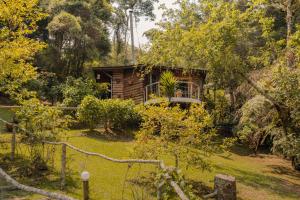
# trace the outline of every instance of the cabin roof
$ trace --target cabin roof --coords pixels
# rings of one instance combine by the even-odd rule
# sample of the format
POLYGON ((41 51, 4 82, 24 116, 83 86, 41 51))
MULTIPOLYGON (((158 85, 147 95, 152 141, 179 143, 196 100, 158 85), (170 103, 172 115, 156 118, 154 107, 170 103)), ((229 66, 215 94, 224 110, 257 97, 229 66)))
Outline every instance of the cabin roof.
MULTIPOLYGON (((135 65, 131 64, 133 65, 109 65, 97 67, 93 67, 93 70, 106 70, 123 69, 130 69, 143 68, 146 66, 142 64, 135 65)), ((167 68, 172 69, 185 69, 182 67, 175 67, 159 66, 154 66, 154 68, 158 68, 167 69, 167 68)), ((193 68, 189 70, 192 70, 204 72, 207 72, 207 69, 201 68, 193 68)))

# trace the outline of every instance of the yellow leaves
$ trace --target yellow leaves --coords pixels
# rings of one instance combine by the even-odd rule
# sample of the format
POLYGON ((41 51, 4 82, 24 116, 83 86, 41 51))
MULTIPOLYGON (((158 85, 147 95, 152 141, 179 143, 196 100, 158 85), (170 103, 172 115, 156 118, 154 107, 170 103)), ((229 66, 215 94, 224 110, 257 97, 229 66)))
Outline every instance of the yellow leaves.
POLYGON ((40 20, 47 16, 43 13, 40 10, 37 5, 38 4, 38 0, 1 0, 0 3, 0 22, 11 31, 11 35, 9 36, 13 36, 16 37, 20 35, 30 34, 34 32, 37 27, 36 23, 40 20))
POLYGON ((28 36, 36 31, 37 27, 37 22, 46 16, 46 15, 41 12, 37 5, 39 0, 0 0, 0 22, 2 26, 0 30, 0 91, 7 93, 12 97, 20 101, 24 97, 32 96, 34 94, 23 88, 24 84, 36 77, 36 73, 35 69, 30 62, 35 54, 43 48, 45 47, 45 44, 33 39, 28 38, 28 36))

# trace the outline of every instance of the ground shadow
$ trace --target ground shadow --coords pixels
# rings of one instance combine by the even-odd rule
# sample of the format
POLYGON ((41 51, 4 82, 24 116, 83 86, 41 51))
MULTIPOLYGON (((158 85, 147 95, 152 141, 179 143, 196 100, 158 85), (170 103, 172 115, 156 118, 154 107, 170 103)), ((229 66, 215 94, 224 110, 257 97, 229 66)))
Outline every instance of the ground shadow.
POLYGON ((238 143, 234 145, 229 149, 229 152, 242 156, 248 156, 252 154, 253 154, 253 150, 252 152, 251 150, 247 148, 246 149, 244 145, 238 143))
POLYGON ((132 131, 120 131, 114 130, 107 132, 103 130, 92 130, 94 131, 87 130, 89 131, 84 131, 82 132, 82 136, 84 136, 99 140, 103 140, 113 142, 119 141, 124 142, 132 141, 134 138, 134 134, 133 136, 132 131))
POLYGON ((277 165, 268 165, 266 166, 272 169, 271 172, 274 174, 282 175, 286 175, 295 180, 296 180, 300 181, 300 171, 297 171, 293 169, 290 167, 283 166, 277 165))
POLYGON ((198 195, 196 196, 201 197, 205 195, 209 194, 213 192, 213 188, 208 186, 204 183, 200 181, 197 181, 189 179, 188 178, 187 183, 192 186, 193 194, 198 195))
MULTIPOLYGON (((14 161, 10 161, 8 154, 2 154, 1 156, 0 164, 1 168, 13 178, 20 183, 28 186, 32 186, 38 188, 58 192, 61 188, 61 182, 60 173, 50 168, 41 172, 33 173, 28 176, 26 167, 30 165, 30 161, 24 157, 17 156, 14 161)), ((66 180, 66 186, 64 192, 68 194, 73 192, 74 188, 80 187, 80 181, 76 180, 71 177, 74 177, 72 173, 67 173, 66 180)), ((12 191, 6 192, 5 196, 0 194, 0 198, 6 198, 8 199, 16 197, 26 197, 29 193, 19 190, 14 190, 12 191)), ((9 185, 11 184, 6 184, 9 185)))

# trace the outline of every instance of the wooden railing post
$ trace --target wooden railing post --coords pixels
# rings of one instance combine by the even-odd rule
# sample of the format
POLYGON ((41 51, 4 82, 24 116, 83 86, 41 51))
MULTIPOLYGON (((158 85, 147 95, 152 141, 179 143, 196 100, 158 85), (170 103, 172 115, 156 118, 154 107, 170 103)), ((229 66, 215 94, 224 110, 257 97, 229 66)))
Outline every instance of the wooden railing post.
POLYGON ((216 192, 217 190, 217 200, 235 200, 237 199, 236 188, 236 182, 235 177, 225 175, 221 174, 219 174, 215 176, 214 184, 215 190, 216 192))
POLYGON ((61 190, 64 190, 66 185, 66 144, 63 143, 62 146, 61 162, 61 190))
POLYGON ((16 141, 16 127, 13 123, 12 129, 13 128, 11 140, 11 160, 13 161, 15 158, 16 141))

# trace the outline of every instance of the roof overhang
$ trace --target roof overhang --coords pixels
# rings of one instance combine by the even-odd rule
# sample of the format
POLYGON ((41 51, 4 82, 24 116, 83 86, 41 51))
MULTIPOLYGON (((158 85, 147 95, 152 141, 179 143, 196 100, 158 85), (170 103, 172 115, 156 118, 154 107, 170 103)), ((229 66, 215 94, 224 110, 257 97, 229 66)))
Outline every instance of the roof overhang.
MULTIPOLYGON (((94 72, 95 71, 108 70, 117 70, 130 69, 134 70, 135 69, 142 70, 146 68, 146 65, 140 64, 136 65, 112 65, 97 67, 93 67, 94 72)), ((177 67, 159 66, 150 66, 154 69, 166 69, 181 70, 185 70, 185 68, 181 67, 177 67)), ((202 68, 191 68, 187 70, 190 71, 194 71, 203 72, 205 73, 209 70, 202 68)))

